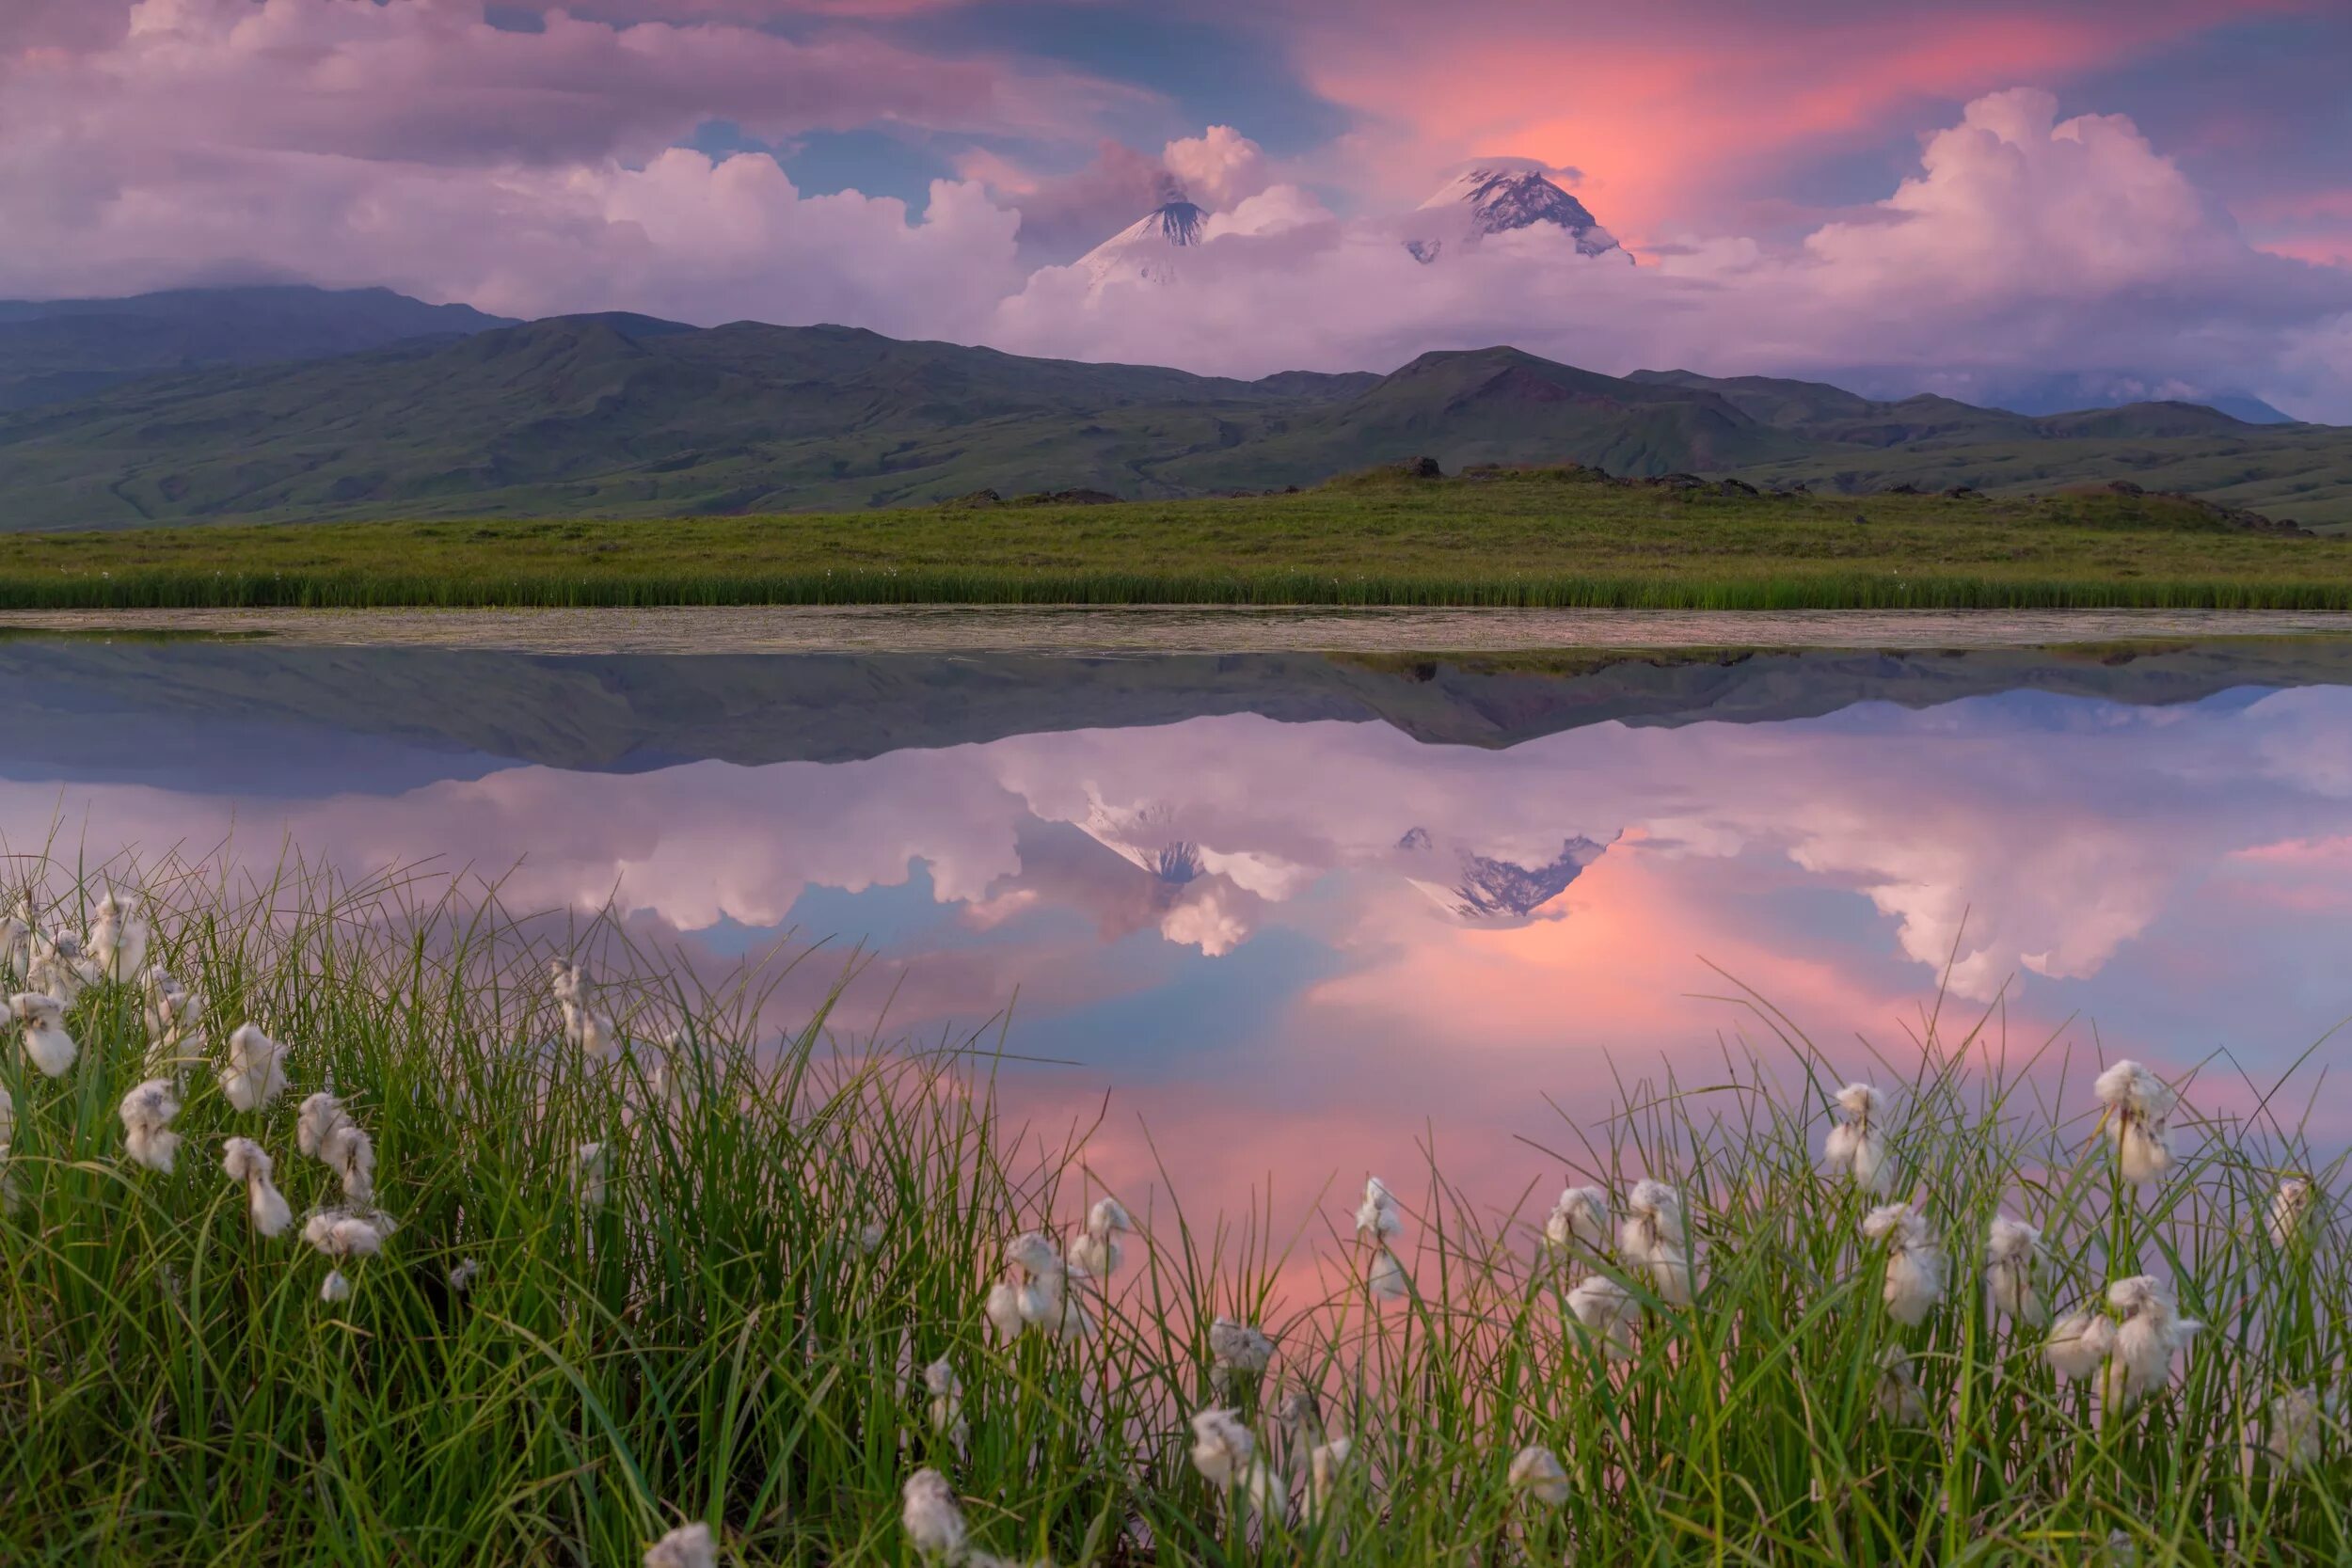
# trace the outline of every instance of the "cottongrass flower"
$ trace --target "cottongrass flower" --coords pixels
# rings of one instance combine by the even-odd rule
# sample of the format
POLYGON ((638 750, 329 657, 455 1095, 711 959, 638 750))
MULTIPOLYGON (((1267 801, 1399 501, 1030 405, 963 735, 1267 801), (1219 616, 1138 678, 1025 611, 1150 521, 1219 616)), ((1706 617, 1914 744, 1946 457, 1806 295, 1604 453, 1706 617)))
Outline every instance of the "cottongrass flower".
POLYGON ((126 983, 144 969, 150 936, 148 924, 135 905, 127 911, 109 887, 99 901, 88 933, 87 951, 94 974, 115 983, 126 983))
POLYGON ((2284 1247, 2299 1233, 2315 1198, 2315 1190, 2311 1180, 2302 1177, 2288 1177, 2280 1181, 2273 1194, 2266 1220, 2268 1234, 2275 1246, 2284 1247))
POLYGON ((1621 1281, 1597 1274, 1587 1276, 1566 1293, 1565 1303, 1580 1328, 1599 1347, 1606 1359, 1622 1360, 1630 1355, 1629 1323, 1635 1305, 1631 1292, 1621 1281))
POLYGON ((908 1477, 902 1487, 902 1525, 917 1555, 930 1561, 960 1560, 967 1543, 967 1528, 953 1490, 944 1476, 936 1470, 926 1466, 908 1477))
POLYGON ((169 1125, 182 1107, 169 1081, 161 1078, 146 1081, 127 1092, 118 1111, 125 1132, 126 1152, 135 1163, 164 1175, 173 1170, 182 1137, 169 1125))
POLYGON ((224 1095, 234 1108, 242 1112, 254 1112, 273 1102, 288 1086, 283 1066, 288 1048, 266 1035, 249 1021, 232 1032, 218 1076, 224 1095))
POLYGON ((352 1119, 335 1094, 324 1090, 305 1098, 297 1114, 297 1146, 300 1152, 323 1164, 339 1176, 347 1197, 356 1203, 372 1203, 373 1196, 374 1152, 370 1135, 352 1119))
POLYGON ((1687 1307, 1693 1301, 1694 1284, 1678 1192, 1669 1184, 1646 1179, 1637 1181, 1628 1196, 1627 1213, 1619 1227, 1619 1248, 1628 1262, 1645 1271, 1655 1292, 1669 1305, 1687 1307))
POLYGON ((481 1266, 478 1260, 471 1257, 466 1257, 451 1269, 447 1277, 448 1285, 453 1293, 463 1295, 469 1291, 479 1275, 481 1266))
POLYGON ((31 958, 31 944, 37 923, 30 893, 21 894, 9 913, 0 917, 0 966, 4 966, 7 974, 22 978, 27 974, 31 958))
POLYGON ((246 1185, 253 1229, 263 1237, 274 1238, 283 1233, 292 1222, 292 1210, 271 1180, 275 1163, 257 1142, 244 1137, 231 1137, 223 1141, 222 1170, 229 1179, 246 1185))
POLYGON ((1931 1235, 1923 1213, 1912 1203, 1896 1203, 1872 1209, 1862 1221, 1861 1231, 1867 1239, 1889 1244, 1882 1295, 1890 1316, 1898 1323, 1915 1327, 1942 1300, 1947 1284, 1947 1259, 1931 1235))
POLYGON ((377 1254, 391 1226, 381 1216, 346 1211, 327 1210, 310 1214, 304 1227, 304 1240, 324 1256, 339 1261, 377 1254))
POLYGON ((150 970, 148 998, 141 1012, 149 1044, 144 1068, 150 1076, 167 1076, 181 1082, 189 1064, 206 1056, 207 1043, 203 1030, 201 995, 182 986, 168 972, 157 967, 150 970))
POLYGON ((1260 1376, 1268 1369, 1276 1346, 1260 1328, 1219 1314, 1210 1324, 1208 1338, 1217 1386, 1222 1389, 1234 1374, 1260 1376))
POLYGON ((1574 1185, 1565 1188, 1547 1216, 1543 1232, 1547 1245, 1554 1251, 1596 1256, 1605 1247, 1611 1224, 1606 1194, 1597 1186, 1574 1185))
POLYGON ((30 990, 56 997, 63 1007, 71 1007, 87 987, 80 939, 70 932, 56 932, 35 937, 32 958, 24 974, 30 990))
POLYGON ((583 1210, 600 1210, 607 1200, 611 1164, 610 1151, 601 1142, 587 1142, 577 1146, 572 1167, 572 1190, 575 1200, 583 1210))
POLYGON ((167 968, 160 964, 149 967, 144 976, 142 1022, 151 1042, 170 1029, 178 1020, 188 991, 184 984, 167 968))
POLYGON ((1882 1418, 1894 1425, 1915 1426, 1927 1424, 1928 1411, 1923 1391, 1917 1380, 1912 1358, 1899 1345, 1888 1345, 1879 1356, 1880 1376, 1875 1390, 1875 1405, 1882 1418))
POLYGON ((1402 1215, 1395 1199, 1383 1180, 1375 1176, 1367 1180, 1363 1198, 1356 1213, 1355 1223, 1359 1239, 1381 1243, 1401 1232, 1402 1215))
POLYGON ((712 1532, 705 1523, 693 1522, 672 1529, 647 1547, 642 1557, 643 1568, 716 1568, 717 1555, 712 1532))
POLYGON ((62 1077, 71 1068, 78 1053, 78 1045, 63 1026, 63 1013, 70 1003, 45 991, 26 991, 9 998, 9 1011, 19 1023, 24 1053, 29 1064, 49 1078, 62 1077))
POLYGON ((1328 1505, 1346 1470, 1353 1448, 1352 1439, 1345 1435, 1338 1435, 1313 1447, 1309 1454, 1309 1488, 1310 1518, 1319 1515, 1328 1505))
POLYGON ((1014 1275, 1014 1301, 1022 1323, 1062 1338, 1082 1338, 1089 1324, 1086 1313, 1072 1301, 1064 1262, 1050 1240, 1041 1231, 1029 1231, 1017 1236, 1006 1248, 1006 1264, 1014 1275))
POLYGON ((1367 1284, 1374 1297, 1389 1300, 1403 1300, 1411 1293, 1411 1282, 1408 1274, 1391 1250, 1383 1245, 1377 1252, 1368 1274, 1367 1284))
POLYGON ((1558 1456, 1549 1447, 1531 1445, 1518 1451, 1508 1467, 1508 1483, 1512 1490, 1547 1505, 1555 1507, 1565 1504, 1570 1496, 1569 1479, 1558 1456))
POLYGON ((2125 1181, 2140 1186, 2161 1176, 2174 1162, 2169 1121, 2178 1099, 2174 1091, 2144 1065, 2129 1059, 2119 1061, 2097 1075, 2093 1089, 2104 1106, 2103 1120, 2117 1149, 2120 1168, 2125 1181))
POLYGON ((2172 1358, 2202 1330, 2201 1323, 2181 1318, 2170 1287, 2152 1276, 2139 1275, 2112 1282, 2107 1292, 2108 1303, 2123 1319, 2114 1334, 2112 1392, 2127 1409, 2169 1379, 2172 1358))
POLYGON ((1081 1232, 1073 1238, 1066 1254, 1069 1267, 1094 1278, 1106 1279, 1119 1269, 1124 1258, 1120 1235, 1133 1230, 1131 1216, 1115 1197, 1104 1196, 1090 1207, 1081 1232))
POLYGON ((1256 1440, 1232 1408, 1214 1407, 1198 1412, 1189 1419, 1195 1437, 1189 1455, 1199 1473, 1220 1492, 1229 1489, 1253 1467, 1256 1458, 1256 1440))
POLYGON ((2095 1374, 2114 1350, 2116 1324, 2110 1317, 2093 1308, 2073 1310, 2058 1319, 2043 1347, 2043 1356, 2058 1376, 2069 1381, 2083 1382, 2095 1374))
POLYGON ((2264 1416, 2249 1423, 2244 1433, 2241 1471, 2250 1479, 2259 1464, 2265 1461, 2274 1472, 2302 1472, 2319 1464, 2326 1411, 2314 1390, 2305 1387, 2287 1389, 2269 1400, 2264 1416))
POLYGON ((1001 1344, 1008 1344, 1018 1337, 1027 1325, 1021 1306, 1019 1288, 1009 1280, 1001 1279, 991 1286, 984 1306, 984 1315, 996 1340, 1001 1344))
POLYGON ((1848 1177, 1866 1193, 1883 1194, 1892 1184, 1894 1171, 1882 1125, 1887 1097, 1868 1083, 1853 1082, 1841 1086, 1833 1099, 1847 1118, 1833 1125, 1824 1138, 1824 1156, 1832 1171, 1848 1177))
POLYGON ((618 1034, 610 1016, 588 1006, 589 980, 583 966, 550 959, 550 985, 558 1003, 565 1042, 593 1057, 608 1057, 618 1046, 618 1034))
POLYGON ((923 1381, 930 1397, 928 1410, 931 1429, 935 1433, 947 1437, 961 1449, 964 1445, 969 1432, 962 1414, 963 1387, 950 1362, 944 1356, 923 1369, 923 1381))
POLYGON ((346 1212, 326 1211, 311 1215, 305 1223, 304 1238, 311 1246, 335 1263, 322 1286, 320 1299, 332 1303, 347 1299, 352 1288, 350 1280, 342 1273, 341 1265, 355 1259, 376 1254, 391 1227, 387 1218, 346 1212))
POLYGON ((1990 1310, 2020 1325, 2038 1326, 2047 1320, 2047 1308, 2037 1294, 2036 1273, 2042 1239, 2040 1229, 2005 1215, 1996 1215, 1991 1223, 1987 1244, 1984 1278, 1990 1310))

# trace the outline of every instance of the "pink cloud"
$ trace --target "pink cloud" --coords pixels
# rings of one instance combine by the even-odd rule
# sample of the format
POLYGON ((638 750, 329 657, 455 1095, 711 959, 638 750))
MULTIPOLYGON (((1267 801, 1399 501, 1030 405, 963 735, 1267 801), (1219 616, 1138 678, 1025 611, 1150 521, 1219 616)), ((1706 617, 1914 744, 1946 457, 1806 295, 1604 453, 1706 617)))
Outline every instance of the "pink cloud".
POLYGON ((2352 275, 2258 252, 2173 164, 2121 117, 2060 118, 2050 95, 2020 88, 1978 99, 1956 124, 1925 139, 1919 171, 1867 214, 1822 225, 1793 253, 1736 237, 1704 241, 1641 269, 1577 257, 1565 233, 1523 230, 1432 266, 1416 262, 1383 219, 1300 224, 1269 235, 1234 235, 1202 246, 1176 287, 1097 283, 1075 270, 1043 269, 1000 312, 993 338, 1031 352, 1158 361, 1248 375, 1287 368, 1386 370, 1422 351, 1504 342, 1606 372, 1671 364, 1721 372, 1835 372, 1851 366, 1917 367, 1911 373, 2125 368, 2256 391, 2314 415, 2352 414, 2352 356, 2343 352, 2341 323, 2352 318, 2352 275))
MULTIPOLYGON (((1850 1, 1762 8, 1724 0, 1685 0, 1612 10, 1533 7, 1518 0, 1473 0, 1440 9, 1386 0, 1366 7, 1290 6, 1272 22, 1308 82, 1327 97, 1360 111, 1368 124, 1354 145, 1359 173, 1379 184, 1406 167, 1482 155, 1520 154, 1582 169, 1601 220, 1637 243, 1685 232, 1714 233, 1797 154, 1883 135, 1938 101, 1965 98, 2017 82, 2051 79, 2119 60, 2249 14, 2235 0, 2170 0, 2153 5, 1922 5, 1895 9, 1850 1)), ((2312 9, 2300 0, 2283 0, 2262 9, 2312 9)))
POLYGON ((106 293, 240 277, 290 276, 335 285, 378 283, 524 314, 628 308, 716 320, 745 316, 850 320, 911 334, 972 322, 1016 282, 1009 222, 967 185, 936 185, 921 223, 896 198, 803 198, 774 160, 755 154, 715 160, 669 145, 714 115, 771 136, 873 123, 1026 135, 1070 135, 1104 103, 1133 95, 1089 78, 986 59, 937 59, 851 31, 801 42, 733 24, 604 24, 553 12, 539 34, 492 28, 475 0, 139 0, 106 40, 0 52, 0 209, 10 215, 0 293, 106 293))

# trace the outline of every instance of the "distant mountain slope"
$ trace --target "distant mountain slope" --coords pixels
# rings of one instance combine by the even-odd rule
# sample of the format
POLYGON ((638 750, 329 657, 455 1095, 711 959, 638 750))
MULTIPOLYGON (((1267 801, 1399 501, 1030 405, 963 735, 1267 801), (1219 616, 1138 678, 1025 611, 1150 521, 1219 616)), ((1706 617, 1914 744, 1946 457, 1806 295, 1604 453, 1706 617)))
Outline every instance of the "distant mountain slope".
POLYGON ((333 292, 303 285, 169 291, 127 298, 0 302, 0 409, 23 408, 83 398, 137 377, 218 365, 246 365, 342 356, 419 339, 444 341, 513 323, 463 305, 434 306, 381 288, 333 292))
POLYGON ((1677 471, 1720 471, 1804 455, 1809 444, 1767 426, 1710 389, 1652 384, 1596 374, 1505 347, 1423 355, 1353 398, 1302 414, 1252 444, 1175 457, 1156 470, 1162 478, 1200 490, 1301 483, 1408 455, 1431 455, 1449 470, 1473 464, 1569 459, 1625 474, 1653 476, 1677 471))
POLYGON ((981 492, 1097 491, 1135 499, 1311 483, 1341 472, 1426 454, 1444 465, 1578 462, 1640 477, 1690 472, 1861 491, 1897 485, 2026 490, 2116 478, 2198 493, 2312 524, 2352 523, 2352 431, 2312 426, 2255 427, 2198 405, 2164 403, 2032 419, 1929 396, 1880 404, 1820 383, 1659 371, 1612 378, 1503 347, 1425 355, 1388 376, 1288 372, 1248 383, 1158 368, 1034 359, 946 343, 897 341, 862 329, 737 324, 707 330, 634 315, 558 318, 310 361, 213 368, 146 378, 82 401, 0 413, 0 528, 123 526, 164 520, 496 515, 669 515, 923 504, 981 492))

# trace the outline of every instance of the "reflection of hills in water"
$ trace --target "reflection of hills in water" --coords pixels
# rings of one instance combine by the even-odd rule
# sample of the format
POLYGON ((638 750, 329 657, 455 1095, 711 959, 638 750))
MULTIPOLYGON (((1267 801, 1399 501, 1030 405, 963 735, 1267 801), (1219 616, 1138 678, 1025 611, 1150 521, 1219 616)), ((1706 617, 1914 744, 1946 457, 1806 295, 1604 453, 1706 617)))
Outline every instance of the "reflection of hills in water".
MULTIPOLYGON (((554 656, 439 649, 16 641, 0 643, 0 714, 9 725, 8 772, 70 767, 80 776, 155 777, 159 759, 168 758, 177 788, 220 788, 290 731, 339 735, 349 760, 392 746, 476 754, 469 764, 425 768, 448 776, 511 759, 572 769, 632 772, 701 758, 753 765, 793 760, 837 761, 1050 731, 1166 724, 1206 715, 1254 713, 1280 721, 1382 721, 1422 742, 1499 748, 1592 722, 1765 721, 1820 715, 1868 700, 1919 706, 2018 689, 2144 705, 2194 701, 2234 687, 2352 684, 2352 639, 2246 639, 2184 643, 1953 651, 1602 652, 1432 658, 1293 654, 1102 657, 1012 655, 554 656)), ((338 788, 406 787, 412 777, 342 778, 338 788)))

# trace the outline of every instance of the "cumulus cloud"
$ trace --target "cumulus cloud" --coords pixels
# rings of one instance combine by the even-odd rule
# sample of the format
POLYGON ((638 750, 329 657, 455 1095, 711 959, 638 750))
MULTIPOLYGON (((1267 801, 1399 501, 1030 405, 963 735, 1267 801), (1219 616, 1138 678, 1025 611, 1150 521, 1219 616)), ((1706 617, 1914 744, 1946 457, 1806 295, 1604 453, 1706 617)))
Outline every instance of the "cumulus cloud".
POLYGON ((1002 203, 1019 213, 1022 253, 1034 264, 1064 264, 1170 199, 1188 199, 1216 215, 1211 231, 1253 232, 1291 221, 1285 214, 1310 212, 1319 217, 1329 214, 1292 185, 1276 186, 1273 166, 1261 146, 1228 125, 1211 125, 1199 136, 1171 139, 1154 155, 1105 138, 1087 164, 1064 174, 1042 174, 987 148, 972 150, 956 160, 959 174, 987 185, 1002 203), (1282 193, 1272 205, 1259 199, 1278 190, 1282 193))
POLYGON ((18 47, 0 50, 0 211, 8 216, 0 293, 42 295, 126 292, 182 283, 282 277, 339 285, 377 284, 519 314, 628 308, 713 321, 746 315, 793 322, 840 318, 895 332, 965 332, 1012 286, 1011 221, 966 183, 936 183, 918 222, 897 198, 803 195, 773 159, 759 153, 716 159, 672 145, 713 115, 770 136, 881 122, 928 129, 1065 135, 1120 88, 992 61, 938 59, 850 32, 802 43, 741 25, 612 24, 551 11, 536 34, 490 26, 479 0, 142 0, 129 7, 89 6, 114 26, 61 42, 69 20, 37 11, 18 47))
POLYGON ((1210 126, 1201 136, 1173 139, 1163 149, 1161 164, 1179 182, 1189 199, 1213 211, 1225 212, 1265 190, 1274 181, 1262 147, 1228 125, 1210 126))
POLYGON ((1177 288, 1096 280, 1073 269, 1042 269, 999 312, 992 336, 1008 346, 1075 356, 1181 362, 1192 368, 1252 376, 1281 369, 1388 369, 1421 350, 1504 343, 1615 372, 1648 365, 1830 374, 1866 364, 1912 373, 2098 369, 2154 372, 2204 388, 2245 388, 2314 415, 2352 416, 2352 363, 2344 354, 2352 275, 2257 251, 2126 119, 2094 115, 2060 120, 2050 94, 2023 88, 1980 99, 1924 145, 1920 171, 1866 214, 1820 227, 1794 250, 1772 250, 1746 239, 1696 237, 1642 269, 1581 258, 1563 230, 1526 229, 1424 266, 1405 253, 1387 219, 1302 221, 1264 233, 1228 233, 1200 247, 1177 288))

